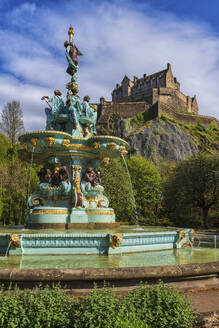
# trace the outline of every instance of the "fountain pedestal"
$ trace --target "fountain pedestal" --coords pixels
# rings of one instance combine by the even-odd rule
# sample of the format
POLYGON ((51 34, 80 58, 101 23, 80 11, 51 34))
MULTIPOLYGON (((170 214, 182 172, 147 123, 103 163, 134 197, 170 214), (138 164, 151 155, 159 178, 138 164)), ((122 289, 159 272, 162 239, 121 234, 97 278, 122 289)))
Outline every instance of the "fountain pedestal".
POLYGON ((110 158, 118 156, 125 152, 128 145, 125 141, 117 137, 103 136, 92 136, 88 138, 77 138, 73 137, 68 133, 57 131, 38 131, 24 134, 19 138, 22 148, 19 152, 21 157, 28 161, 32 160, 36 163, 43 163, 44 167, 40 172, 40 177, 41 181, 36 194, 30 196, 28 203, 30 208, 27 224, 28 228, 41 229, 49 228, 60 229, 67 229, 71 228, 80 229, 110 228, 115 229, 119 228, 119 223, 115 221, 115 214, 113 209, 109 207, 108 199, 103 194, 104 189, 100 184, 101 180, 100 178, 101 172, 97 171, 99 166, 110 158))

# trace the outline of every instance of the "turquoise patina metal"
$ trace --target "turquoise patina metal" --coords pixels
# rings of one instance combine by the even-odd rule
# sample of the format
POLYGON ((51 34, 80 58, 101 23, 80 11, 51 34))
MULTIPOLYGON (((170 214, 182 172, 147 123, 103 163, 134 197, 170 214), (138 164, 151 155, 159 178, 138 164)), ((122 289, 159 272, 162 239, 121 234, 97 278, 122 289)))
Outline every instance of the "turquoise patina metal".
MULTIPOLYGON (((24 234, 20 236, 20 247, 21 245, 20 253, 25 254, 37 255, 38 254, 109 254, 118 254, 159 250, 165 250, 175 248, 180 248, 184 245, 188 245, 191 231, 188 229, 178 232, 174 231, 162 232, 122 233, 124 234, 114 233, 72 233, 64 234, 60 233, 56 234, 24 234)), ((4 254, 8 244, 6 241, 10 240, 10 235, 0 235, 0 243, 2 239, 3 249, 2 248, 4 254)))

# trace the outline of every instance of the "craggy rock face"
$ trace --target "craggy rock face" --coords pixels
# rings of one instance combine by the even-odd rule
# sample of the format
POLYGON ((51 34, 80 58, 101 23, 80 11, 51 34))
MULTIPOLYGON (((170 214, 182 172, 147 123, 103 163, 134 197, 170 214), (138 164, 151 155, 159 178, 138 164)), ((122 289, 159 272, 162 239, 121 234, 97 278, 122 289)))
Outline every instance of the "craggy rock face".
POLYGON ((198 153, 198 148, 193 137, 183 131, 177 126, 170 122, 164 121, 159 119, 155 119, 146 127, 137 132, 132 135, 128 136, 129 132, 124 128, 123 133, 123 137, 129 142, 131 151, 133 155, 139 155, 143 156, 149 160, 157 162, 156 161, 161 159, 168 160, 172 160, 176 161, 183 160, 198 153))

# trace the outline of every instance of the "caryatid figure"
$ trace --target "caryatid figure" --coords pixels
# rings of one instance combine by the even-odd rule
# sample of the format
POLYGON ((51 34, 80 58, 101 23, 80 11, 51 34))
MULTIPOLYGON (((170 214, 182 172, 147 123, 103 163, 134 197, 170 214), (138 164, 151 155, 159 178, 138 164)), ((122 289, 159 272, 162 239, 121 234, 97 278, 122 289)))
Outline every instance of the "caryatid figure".
POLYGON ((44 96, 40 99, 46 101, 49 107, 50 108, 45 108, 46 118, 47 116, 46 125, 46 130, 52 130, 54 127, 56 117, 60 114, 64 112, 65 107, 64 102, 61 96, 62 94, 59 90, 55 90, 54 92, 54 96, 48 97, 50 96, 44 96))
POLYGON ((73 129, 75 130, 79 128, 80 128, 79 118, 80 118, 82 111, 82 105, 80 99, 78 95, 78 89, 76 85, 72 87, 72 89, 68 91, 67 99, 69 118, 73 125, 73 129))
POLYGON ((83 100, 82 106, 83 110, 83 116, 84 114, 87 118, 91 119, 92 123, 90 126, 91 133, 94 135, 96 135, 96 130, 97 112, 97 106, 95 105, 92 106, 89 104, 90 98, 89 96, 85 96, 83 100))

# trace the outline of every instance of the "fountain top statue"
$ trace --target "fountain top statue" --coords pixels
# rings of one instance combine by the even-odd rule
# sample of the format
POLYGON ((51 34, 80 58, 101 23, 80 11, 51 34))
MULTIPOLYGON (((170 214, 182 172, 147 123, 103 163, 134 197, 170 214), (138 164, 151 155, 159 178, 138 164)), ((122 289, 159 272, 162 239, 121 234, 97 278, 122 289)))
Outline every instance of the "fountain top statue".
POLYGON ((73 39, 74 31, 71 25, 68 31, 69 41, 65 41, 64 45, 66 49, 66 56, 68 63, 67 73, 71 75, 71 81, 65 86, 68 90, 66 100, 62 100, 62 95, 59 90, 55 90, 53 96, 43 96, 41 99, 46 101, 49 107, 45 107, 46 118, 47 116, 46 126, 46 130, 53 130, 66 132, 70 134, 74 137, 84 137, 96 135, 96 126, 98 105, 89 105, 90 97, 85 95, 82 102, 78 94, 78 84, 77 80, 78 66, 78 55, 83 55, 73 43, 73 39))
POLYGON ((77 85, 77 81, 78 65, 78 56, 81 56, 82 54, 78 49, 73 43, 73 39, 74 31, 72 25, 70 25, 70 27, 68 31, 69 39, 69 41, 65 41, 64 44, 65 49, 66 47, 66 57, 69 65, 66 72, 72 76, 71 81, 68 85, 67 83, 67 88, 70 88, 70 90, 73 86, 77 85))

